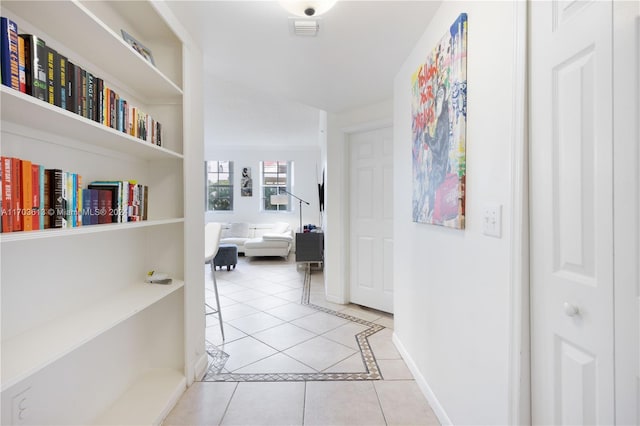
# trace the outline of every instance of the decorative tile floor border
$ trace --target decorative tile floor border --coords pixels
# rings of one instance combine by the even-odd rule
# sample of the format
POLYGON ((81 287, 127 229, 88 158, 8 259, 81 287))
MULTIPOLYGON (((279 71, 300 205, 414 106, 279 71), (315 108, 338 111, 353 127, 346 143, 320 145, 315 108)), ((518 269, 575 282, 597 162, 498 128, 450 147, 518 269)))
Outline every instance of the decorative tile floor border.
POLYGON ((243 373, 224 373, 224 365, 230 356, 209 342, 206 349, 209 355, 210 366, 202 381, 229 382, 265 382, 288 381, 349 381, 382 380, 382 376, 374 354, 367 338, 385 328, 384 326, 333 310, 309 303, 307 299, 304 305, 322 312, 342 318, 369 328, 355 335, 360 351, 366 372, 309 373, 257 373, 253 374, 243 373))

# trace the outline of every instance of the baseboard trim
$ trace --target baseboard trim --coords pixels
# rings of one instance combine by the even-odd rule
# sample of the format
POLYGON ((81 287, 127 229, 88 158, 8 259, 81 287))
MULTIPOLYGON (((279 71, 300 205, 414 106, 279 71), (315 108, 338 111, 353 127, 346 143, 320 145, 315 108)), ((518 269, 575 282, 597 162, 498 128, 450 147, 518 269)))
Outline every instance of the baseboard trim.
POLYGON ((325 295, 325 299, 329 302, 330 302, 343 305, 348 303, 349 302, 344 300, 346 299, 337 296, 325 295))
POLYGON ((208 355, 205 350, 205 353, 201 355, 195 363, 194 365, 195 371, 195 380, 198 381, 202 379, 206 373, 207 372, 208 364, 208 355))
POLYGON ((392 340, 414 377, 417 384, 429 403, 435 414, 442 425, 451 425, 453 424, 424 377, 398 337, 395 331, 392 336, 392 340))

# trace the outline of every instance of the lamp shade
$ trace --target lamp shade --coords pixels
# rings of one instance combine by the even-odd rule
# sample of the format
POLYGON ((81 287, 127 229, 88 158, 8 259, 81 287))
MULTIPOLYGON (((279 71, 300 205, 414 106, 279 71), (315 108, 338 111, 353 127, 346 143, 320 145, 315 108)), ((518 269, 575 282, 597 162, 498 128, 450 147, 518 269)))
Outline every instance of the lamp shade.
POLYGON ((282 7, 295 16, 308 17, 316 17, 321 15, 326 12, 334 6, 337 0, 279 0, 282 7))
POLYGON ((270 197, 270 201, 271 205, 287 205, 289 200, 289 199, 288 195, 284 194, 279 194, 275 195, 271 195, 270 197))

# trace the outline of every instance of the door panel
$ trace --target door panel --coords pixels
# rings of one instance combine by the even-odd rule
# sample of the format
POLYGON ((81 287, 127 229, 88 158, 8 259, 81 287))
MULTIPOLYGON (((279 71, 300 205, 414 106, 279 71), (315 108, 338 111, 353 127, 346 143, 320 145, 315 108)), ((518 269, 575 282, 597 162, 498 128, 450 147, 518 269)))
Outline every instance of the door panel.
POLYGON ((391 128, 351 134, 349 141, 350 193, 350 302, 388 312, 393 312, 393 202, 392 133, 391 128))
POLYGON ((614 424, 613 375, 613 205, 612 48, 612 3, 608 1, 584 1, 568 2, 530 2, 530 102, 531 289, 532 343, 532 419, 534 424, 614 424))

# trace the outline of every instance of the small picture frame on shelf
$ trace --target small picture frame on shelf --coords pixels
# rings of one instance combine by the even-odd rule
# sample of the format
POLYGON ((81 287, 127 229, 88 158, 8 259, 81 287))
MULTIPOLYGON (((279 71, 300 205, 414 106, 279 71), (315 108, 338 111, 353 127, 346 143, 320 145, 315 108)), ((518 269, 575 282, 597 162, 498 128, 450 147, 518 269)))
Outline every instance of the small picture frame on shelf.
POLYGON ((150 63, 155 66, 155 63, 151 51, 141 43, 133 37, 123 29, 121 29, 122 36, 125 41, 137 52, 150 63))

